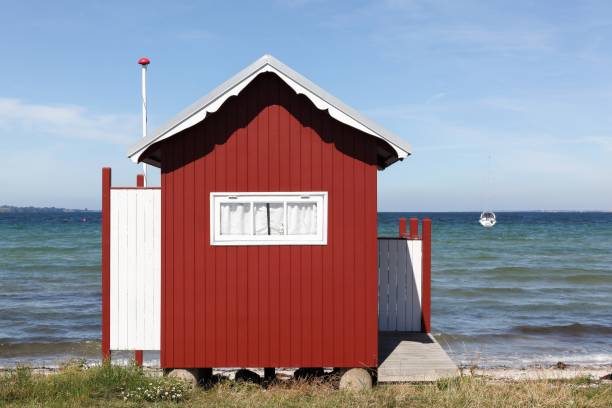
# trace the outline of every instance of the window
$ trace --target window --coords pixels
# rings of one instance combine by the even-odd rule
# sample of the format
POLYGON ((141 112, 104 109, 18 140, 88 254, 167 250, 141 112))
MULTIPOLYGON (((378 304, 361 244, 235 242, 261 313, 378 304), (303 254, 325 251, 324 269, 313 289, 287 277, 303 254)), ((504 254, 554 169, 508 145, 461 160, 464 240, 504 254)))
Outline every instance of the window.
POLYGON ((327 192, 255 193, 219 193, 213 192, 211 196, 211 245, 325 245, 327 241, 327 192))

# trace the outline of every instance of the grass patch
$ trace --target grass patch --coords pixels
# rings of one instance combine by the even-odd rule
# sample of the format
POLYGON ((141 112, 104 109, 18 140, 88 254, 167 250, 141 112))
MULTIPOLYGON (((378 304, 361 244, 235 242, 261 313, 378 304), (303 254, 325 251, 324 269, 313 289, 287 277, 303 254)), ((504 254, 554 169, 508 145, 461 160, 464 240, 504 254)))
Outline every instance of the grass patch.
POLYGON ((338 391, 330 382, 318 381, 311 382, 287 381, 265 388, 253 384, 224 381, 208 389, 198 388, 191 391, 181 383, 162 377, 150 377, 137 366, 123 367, 107 365, 89 368, 79 363, 66 365, 56 374, 47 375, 35 374, 28 368, 20 368, 0 376, 0 407, 38 407, 42 406, 59 407, 85 407, 89 406, 110 407, 152 406, 159 407, 207 406, 222 407, 258 406, 277 407, 298 407, 302 406, 327 407, 345 406, 350 407, 398 407, 402 406, 419 407, 489 407, 494 408, 517 407, 612 407, 612 385, 581 379, 572 382, 562 381, 529 381, 508 383, 492 382, 476 377, 466 377, 442 380, 431 384, 415 385, 408 384, 380 385, 368 392, 354 393, 338 391))
POLYGON ((122 367, 105 364, 100 367, 89 367, 78 363, 65 365, 57 374, 43 375, 33 373, 28 367, 19 367, 12 372, 0 377, 0 406, 52 406, 64 407, 124 405, 134 403, 142 404, 147 402, 182 401, 186 400, 190 394, 183 383, 167 378, 153 378, 145 375, 141 368, 136 366, 122 367))

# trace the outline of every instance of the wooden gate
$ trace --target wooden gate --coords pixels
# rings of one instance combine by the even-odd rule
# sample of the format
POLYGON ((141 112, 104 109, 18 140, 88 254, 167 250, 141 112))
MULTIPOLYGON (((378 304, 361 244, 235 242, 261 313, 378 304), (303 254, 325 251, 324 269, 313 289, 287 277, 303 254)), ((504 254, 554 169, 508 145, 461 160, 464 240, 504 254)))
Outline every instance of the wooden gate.
POLYGON ((424 220, 422 238, 418 234, 418 224, 415 219, 411 224, 410 240, 405 232, 400 232, 400 238, 378 238, 378 317, 379 331, 429 332, 430 296, 430 238, 431 224, 430 220, 424 220))
POLYGON ((111 169, 103 168, 102 207, 102 349, 104 359, 110 358, 111 350, 134 350, 136 361, 142 364, 142 350, 160 350, 161 268, 161 192, 159 188, 143 188, 140 176, 136 187, 111 187, 111 169))

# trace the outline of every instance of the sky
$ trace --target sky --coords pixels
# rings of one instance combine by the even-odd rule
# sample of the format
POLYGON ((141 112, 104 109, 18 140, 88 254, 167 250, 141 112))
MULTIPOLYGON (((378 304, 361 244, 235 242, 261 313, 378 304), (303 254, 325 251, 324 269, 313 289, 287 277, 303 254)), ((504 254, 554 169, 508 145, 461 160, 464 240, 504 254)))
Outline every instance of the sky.
MULTIPOLYGON (((150 58, 148 85, 150 130, 161 124, 262 55, 271 54, 411 144, 414 155, 379 173, 379 211, 555 210, 612 210, 612 1, 440 1, 400 0, 347 2, 316 0, 221 2, 191 1, 99 1, 0 1, 0 204, 100 209, 101 167, 113 167, 113 185, 133 185, 140 168, 126 157, 127 148, 140 137, 140 71, 136 61, 143 56, 150 58)), ((155 170, 150 183, 159 184, 159 172, 155 170)))

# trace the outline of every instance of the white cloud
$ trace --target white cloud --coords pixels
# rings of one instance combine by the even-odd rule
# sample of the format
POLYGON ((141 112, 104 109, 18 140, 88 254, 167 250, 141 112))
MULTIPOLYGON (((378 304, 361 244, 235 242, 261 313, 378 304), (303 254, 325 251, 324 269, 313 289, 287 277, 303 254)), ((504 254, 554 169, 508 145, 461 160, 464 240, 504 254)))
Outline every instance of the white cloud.
POLYGON ((27 133, 55 137, 102 141, 115 144, 126 144, 134 140, 138 133, 138 116, 130 114, 103 114, 91 112, 84 107, 73 105, 48 105, 27 103, 19 99, 0 97, 0 133, 27 133))

